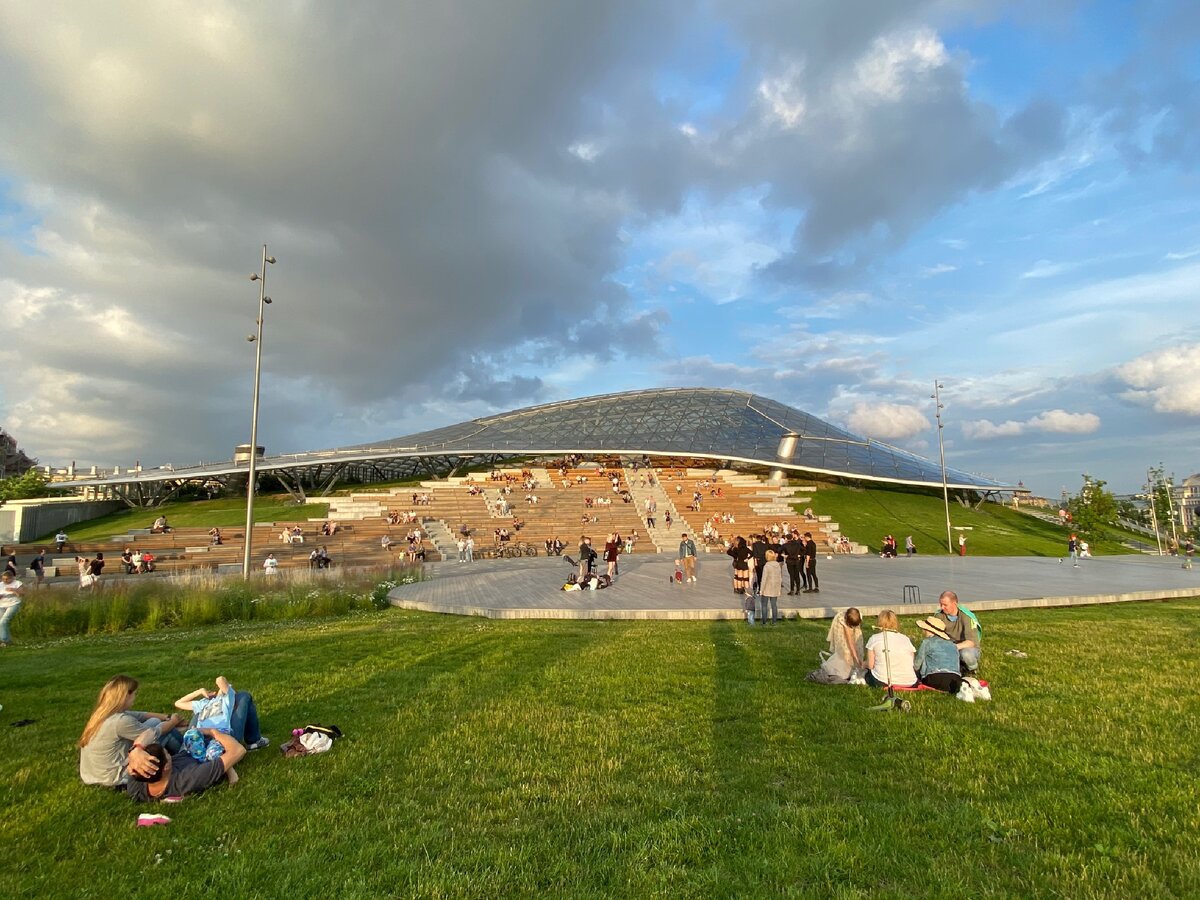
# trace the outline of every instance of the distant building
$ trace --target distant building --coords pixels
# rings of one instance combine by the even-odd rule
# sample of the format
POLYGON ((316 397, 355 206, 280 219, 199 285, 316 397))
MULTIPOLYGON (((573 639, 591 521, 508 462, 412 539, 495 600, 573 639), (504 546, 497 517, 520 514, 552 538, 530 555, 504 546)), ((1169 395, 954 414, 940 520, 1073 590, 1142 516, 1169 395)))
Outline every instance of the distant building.
POLYGON ((1195 531, 1200 520, 1200 472, 1185 478, 1179 486, 1175 488, 1175 495, 1173 499, 1178 507, 1178 513, 1183 530, 1189 532, 1195 531))

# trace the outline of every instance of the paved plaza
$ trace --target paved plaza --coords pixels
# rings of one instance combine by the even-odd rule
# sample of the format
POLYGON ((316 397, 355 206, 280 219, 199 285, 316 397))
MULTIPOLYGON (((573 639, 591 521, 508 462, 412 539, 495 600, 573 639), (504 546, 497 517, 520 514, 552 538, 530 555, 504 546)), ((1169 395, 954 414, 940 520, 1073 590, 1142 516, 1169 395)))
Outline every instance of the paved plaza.
MULTIPOLYGON (((892 559, 838 556, 817 562, 821 593, 780 597, 781 613, 808 618, 830 617, 838 609, 856 605, 867 617, 889 607, 909 614, 935 611, 940 591, 953 588, 972 609, 981 610, 1155 600, 1200 596, 1200 568, 1183 569, 1179 558, 1133 555, 1084 560, 1074 569, 1068 559, 1033 557, 978 557, 922 556, 892 559), (921 602, 904 603, 905 585, 916 586, 921 602)), ((460 563, 450 560, 427 566, 427 581, 395 588, 389 596, 393 605, 407 609, 495 618, 615 619, 721 619, 741 617, 740 598, 733 594, 729 558, 711 553, 699 558, 697 584, 672 584, 673 558, 666 554, 623 557, 620 577, 606 590, 565 592, 560 589, 572 569, 563 558, 504 559, 460 563)))

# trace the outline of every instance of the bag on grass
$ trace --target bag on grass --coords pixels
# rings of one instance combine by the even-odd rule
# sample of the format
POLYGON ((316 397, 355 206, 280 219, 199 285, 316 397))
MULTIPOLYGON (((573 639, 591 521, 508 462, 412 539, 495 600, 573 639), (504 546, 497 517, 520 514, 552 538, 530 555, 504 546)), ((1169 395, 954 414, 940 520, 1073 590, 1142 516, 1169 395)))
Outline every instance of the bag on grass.
POLYGON ((292 758, 323 753, 331 749, 336 738, 342 737, 342 733, 336 725, 327 726, 323 725, 311 724, 302 729, 295 729, 292 739, 282 745, 280 749, 285 758, 292 758))

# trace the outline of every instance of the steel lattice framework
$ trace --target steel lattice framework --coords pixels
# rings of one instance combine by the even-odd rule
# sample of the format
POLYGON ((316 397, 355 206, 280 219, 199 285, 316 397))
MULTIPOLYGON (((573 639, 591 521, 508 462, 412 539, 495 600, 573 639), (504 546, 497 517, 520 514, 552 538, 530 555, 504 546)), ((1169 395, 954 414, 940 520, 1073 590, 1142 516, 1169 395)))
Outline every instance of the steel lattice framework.
MULTIPOLYGON (((734 390, 702 388, 672 388, 608 394, 530 407, 381 442, 311 452, 261 457, 256 469, 314 484, 367 473, 377 478, 395 478, 454 469, 480 460, 493 462, 510 457, 592 455, 705 460, 813 475, 917 486, 942 486, 942 472, 936 463, 895 447, 848 432, 800 410, 762 396, 734 390)), ((222 478, 246 472, 246 463, 240 461, 183 468, 163 468, 83 479, 59 485, 131 485, 222 478)), ((948 468, 945 475, 949 487, 987 493, 1014 489, 992 479, 948 468)))

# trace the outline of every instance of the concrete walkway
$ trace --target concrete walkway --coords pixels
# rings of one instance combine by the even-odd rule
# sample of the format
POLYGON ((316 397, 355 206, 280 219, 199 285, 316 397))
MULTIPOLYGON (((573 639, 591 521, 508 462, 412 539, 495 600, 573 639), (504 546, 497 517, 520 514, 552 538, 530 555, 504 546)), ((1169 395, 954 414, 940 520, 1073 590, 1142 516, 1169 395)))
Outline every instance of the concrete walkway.
MULTIPOLYGON (((904 614, 933 612, 942 589, 953 589, 972 610, 1081 605, 1200 596, 1200 567, 1185 571, 1177 558, 1134 555, 1084 560, 1078 568, 1052 557, 919 557, 886 560, 875 557, 836 557, 817 561, 821 593, 792 596, 782 595, 779 607, 790 616, 824 618, 845 607, 856 606, 868 617, 889 606, 904 614), (916 585, 922 602, 902 603, 905 585, 916 585)), ((722 619, 742 617, 739 600, 732 592, 730 564, 716 555, 701 555, 698 564, 698 584, 672 584, 673 559, 665 555, 633 556, 621 560, 621 575, 609 590, 565 592, 560 589, 571 569, 563 558, 540 558, 434 563, 427 566, 428 581, 398 587, 389 594, 392 605, 407 609, 495 618, 617 619, 722 619)))

